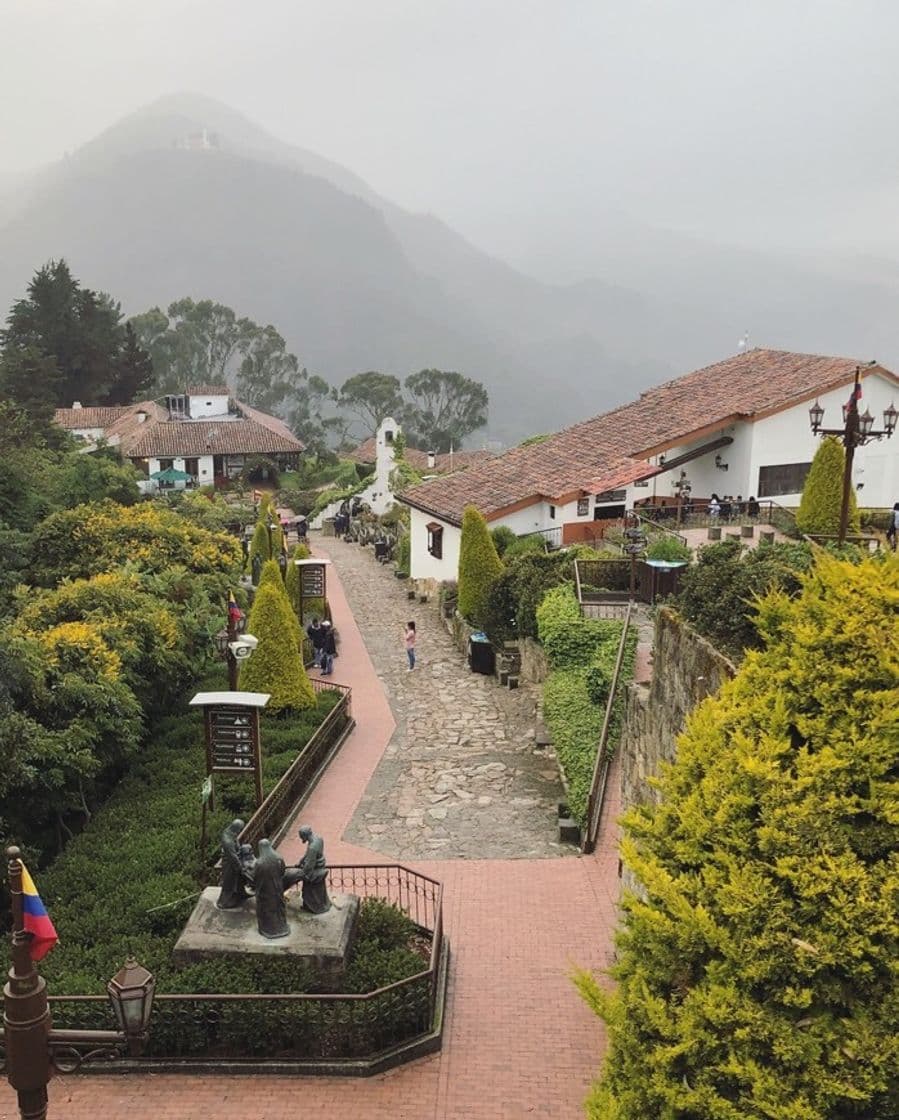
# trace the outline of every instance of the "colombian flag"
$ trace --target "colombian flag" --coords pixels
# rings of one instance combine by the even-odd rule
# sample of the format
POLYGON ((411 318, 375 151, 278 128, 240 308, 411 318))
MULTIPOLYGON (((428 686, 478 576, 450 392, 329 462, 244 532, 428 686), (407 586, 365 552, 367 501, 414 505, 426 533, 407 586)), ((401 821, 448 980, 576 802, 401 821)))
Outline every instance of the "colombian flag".
POLYGON ((242 613, 240 608, 236 601, 232 590, 229 592, 228 613, 230 621, 237 623, 242 618, 242 613))
POLYGON ((25 931, 32 934, 29 950, 32 961, 39 961, 54 947, 58 939, 55 929, 39 896, 31 876, 23 864, 22 869, 22 896, 24 927, 25 931))

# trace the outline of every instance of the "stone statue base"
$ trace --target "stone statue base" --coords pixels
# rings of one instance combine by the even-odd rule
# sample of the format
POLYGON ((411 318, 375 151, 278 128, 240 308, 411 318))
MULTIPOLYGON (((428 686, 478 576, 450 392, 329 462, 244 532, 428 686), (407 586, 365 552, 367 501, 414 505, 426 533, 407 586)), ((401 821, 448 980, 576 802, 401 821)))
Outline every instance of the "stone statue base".
POLYGON ((221 910, 216 907, 220 891, 220 887, 207 887, 203 892, 173 950, 173 959, 180 964, 224 957, 245 960, 248 956, 269 957, 292 957, 316 971, 324 981, 340 979, 351 949, 360 900, 356 895, 342 894, 331 895, 332 908, 324 914, 314 915, 302 910, 300 891, 290 890, 287 903, 288 936, 272 939, 258 933, 254 898, 250 897, 238 908, 221 910))

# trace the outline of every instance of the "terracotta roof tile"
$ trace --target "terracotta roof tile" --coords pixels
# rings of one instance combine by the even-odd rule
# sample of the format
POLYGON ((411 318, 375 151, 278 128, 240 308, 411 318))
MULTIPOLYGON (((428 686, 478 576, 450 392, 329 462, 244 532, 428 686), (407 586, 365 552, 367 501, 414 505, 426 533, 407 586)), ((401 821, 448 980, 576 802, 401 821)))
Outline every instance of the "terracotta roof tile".
MULTIPOLYGON (((491 451, 474 449, 470 450, 461 449, 450 454, 442 452, 436 456, 435 466, 431 469, 438 473, 446 473, 469 467, 473 464, 494 457, 491 451)), ((370 437, 342 457, 366 465, 376 463, 376 437, 370 437)), ((404 459, 419 472, 428 470, 428 452, 408 446, 404 453, 404 459)))
POLYGON ((130 410, 130 406, 91 406, 76 408, 60 408, 55 410, 54 420, 57 425, 68 430, 95 428, 106 428, 130 410))
POLYGON ((487 517, 522 499, 544 497, 552 499, 589 487, 591 492, 613 488, 643 476, 647 455, 681 443, 700 430, 738 418, 747 418, 780 410, 851 381, 858 360, 755 349, 667 382, 642 394, 638 400, 560 431, 542 442, 510 450, 464 472, 426 482, 405 492, 401 500, 451 522, 460 523, 466 504, 475 504, 487 517))

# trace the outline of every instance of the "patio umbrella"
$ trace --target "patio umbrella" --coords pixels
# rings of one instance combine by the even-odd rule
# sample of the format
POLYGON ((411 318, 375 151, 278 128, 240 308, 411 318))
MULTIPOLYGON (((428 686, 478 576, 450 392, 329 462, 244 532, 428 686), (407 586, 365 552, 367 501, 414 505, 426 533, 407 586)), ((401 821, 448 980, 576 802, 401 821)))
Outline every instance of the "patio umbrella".
POLYGON ((149 477, 152 480, 172 483, 182 481, 191 481, 193 476, 186 472, 172 468, 152 473, 149 477))

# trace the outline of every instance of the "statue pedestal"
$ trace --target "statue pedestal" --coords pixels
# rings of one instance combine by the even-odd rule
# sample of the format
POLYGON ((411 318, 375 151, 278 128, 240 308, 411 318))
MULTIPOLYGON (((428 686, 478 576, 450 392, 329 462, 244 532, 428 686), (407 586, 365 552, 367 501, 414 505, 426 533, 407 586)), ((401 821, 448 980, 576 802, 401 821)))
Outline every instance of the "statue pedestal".
POLYGON ((219 887, 206 887, 172 951, 176 963, 191 963, 201 960, 221 958, 245 959, 249 956, 278 958, 289 956, 313 969, 324 979, 338 979, 343 972, 351 945, 360 903, 358 896, 346 894, 331 895, 331 909, 324 914, 314 915, 301 910, 301 893, 291 889, 287 903, 288 936, 272 939, 262 936, 257 929, 254 897, 250 897, 238 909, 220 910, 216 906, 220 891, 219 887))

